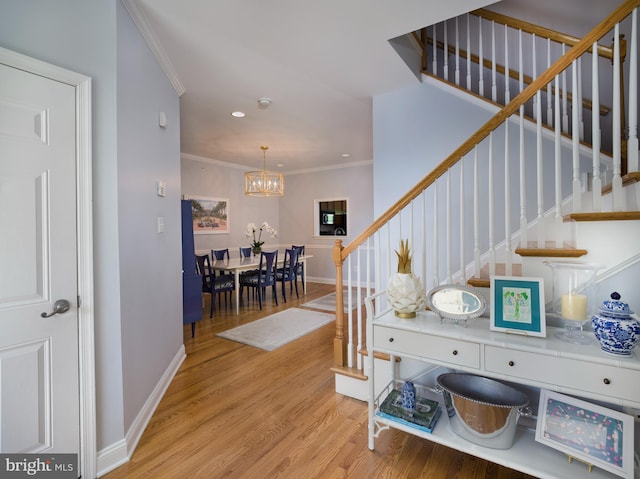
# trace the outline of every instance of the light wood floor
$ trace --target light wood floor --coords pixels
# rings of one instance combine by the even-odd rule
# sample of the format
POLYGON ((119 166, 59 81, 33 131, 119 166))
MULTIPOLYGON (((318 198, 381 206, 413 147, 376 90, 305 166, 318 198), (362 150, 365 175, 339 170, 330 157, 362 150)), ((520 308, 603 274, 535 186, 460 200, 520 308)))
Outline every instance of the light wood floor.
POLYGON ((268 352, 216 337, 216 333, 257 319, 287 307, 299 307, 303 303, 332 292, 333 285, 309 284, 306 297, 294 299, 275 308, 269 293, 262 313, 252 301, 237 317, 230 306, 208 319, 208 300, 202 321, 197 323, 195 338, 191 338, 190 326, 184 328, 184 338, 187 357, 159 405, 129 462, 103 477, 107 479, 134 478, 242 479, 379 478, 489 478, 512 479, 530 477, 517 472, 399 431, 385 431, 376 442, 376 451, 367 448, 367 411, 365 403, 335 393, 332 367, 332 340, 335 327, 331 324, 272 352, 268 352))

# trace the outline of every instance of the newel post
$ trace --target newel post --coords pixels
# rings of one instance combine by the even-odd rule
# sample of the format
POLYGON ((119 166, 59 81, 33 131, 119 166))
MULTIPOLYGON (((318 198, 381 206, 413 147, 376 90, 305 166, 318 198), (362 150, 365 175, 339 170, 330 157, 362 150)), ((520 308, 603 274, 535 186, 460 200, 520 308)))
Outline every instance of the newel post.
POLYGON ((334 366, 341 367, 347 365, 347 345, 344 334, 344 316, 343 293, 343 268, 342 251, 343 249, 342 240, 337 239, 335 242, 332 252, 332 256, 336 269, 336 323, 336 334, 334 340, 334 366))

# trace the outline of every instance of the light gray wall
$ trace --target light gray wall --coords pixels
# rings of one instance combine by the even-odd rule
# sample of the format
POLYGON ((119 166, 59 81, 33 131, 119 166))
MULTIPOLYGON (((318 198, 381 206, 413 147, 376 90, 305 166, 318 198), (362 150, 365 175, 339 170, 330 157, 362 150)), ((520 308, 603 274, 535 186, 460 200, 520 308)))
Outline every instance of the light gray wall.
MULTIPOLYGON (((244 196, 244 170, 236 166, 225 163, 212 161, 187 155, 183 155, 181 163, 181 191, 183 196, 194 196, 223 198, 228 200, 228 216, 229 234, 219 234, 195 235, 195 247, 197 252, 209 254, 211 249, 220 249, 229 248, 231 257, 239 255, 238 247, 249 247, 252 240, 244 235, 248 223, 254 223, 259 225, 265 221, 275 228, 279 230, 279 197, 260 198, 244 196)), ((272 238, 268 235, 263 235, 262 239, 266 244, 262 247, 266 250, 277 247, 282 236, 279 232, 277 238, 272 238)))
POLYGON ((373 221, 373 166, 368 164, 360 166, 297 174, 288 176, 287 190, 285 196, 280 201, 281 230, 288 244, 302 244, 306 246, 305 252, 314 256, 309 261, 307 276, 318 281, 335 282, 335 265, 332 260, 332 248, 335 242, 336 237, 314 237, 314 200, 348 198, 347 236, 340 238, 346 246, 373 221))
POLYGON ((425 83, 420 84, 373 97, 374 178, 374 213, 377 218, 430 172, 474 132, 491 117, 492 113, 485 109, 471 106, 469 102, 425 83))
POLYGON ((349 198, 348 236, 342 238, 345 245, 372 222, 372 164, 367 165, 285 175, 285 195, 280 198, 255 198, 245 196, 243 190, 243 170, 234 165, 183 155, 182 160, 182 194, 186 196, 193 195, 228 198, 230 203, 230 233, 222 235, 196 235, 196 250, 208 252, 212 249, 229 248, 232 256, 238 256, 238 246, 249 246, 250 240, 243 235, 248 222, 259 224, 265 221, 278 230, 278 238, 262 237, 266 242, 265 248, 279 248, 280 252, 292 244, 305 245, 305 253, 315 256, 309 260, 307 272, 309 279, 332 283, 335 279, 335 267, 331 259, 331 251, 335 238, 314 237, 314 200, 332 198, 349 198))
POLYGON ((154 128, 159 108, 165 108, 171 125, 179 125, 177 99, 167 86, 167 80, 140 49, 143 40, 133 33, 118 0, 91 2, 79 0, 0 0, 0 46, 92 77, 92 128, 96 373, 97 407, 97 445, 99 450, 123 440, 132 418, 139 410, 141 398, 146 398, 182 342, 181 321, 181 287, 176 271, 180 258, 178 129, 167 130, 164 140, 154 128), (167 179, 167 195, 163 203, 153 197, 156 174, 167 179), (166 216, 166 233, 161 236, 154 233, 155 219, 160 213, 166 216), (134 116, 127 124, 128 131, 118 130, 117 121, 128 121, 118 108, 134 116), (126 35, 127 46, 118 45, 117 34, 126 35), (133 84, 118 85, 117 71, 121 78, 133 84), (128 105, 118 101, 119 88, 128 105), (150 94, 137 98, 143 89, 148 89, 150 94), (151 282, 154 278, 166 274, 166 278, 151 282), (138 270, 145 273, 126 277, 138 270), (126 54, 127 47, 138 53, 126 54), (119 144, 118 134, 124 136, 119 144), (161 300, 162 308, 155 306, 161 300))
POLYGON ((182 310, 181 217, 180 201, 180 129, 179 98, 153 56, 124 7, 117 2, 117 103, 118 223, 120 276, 124 414, 125 432, 129 429, 183 342, 182 310), (156 186, 158 179, 166 182, 166 197, 157 196, 156 186), (165 130, 159 126, 159 112, 165 113, 169 126, 165 130), (158 232, 158 218, 164 221, 164 232, 158 232))

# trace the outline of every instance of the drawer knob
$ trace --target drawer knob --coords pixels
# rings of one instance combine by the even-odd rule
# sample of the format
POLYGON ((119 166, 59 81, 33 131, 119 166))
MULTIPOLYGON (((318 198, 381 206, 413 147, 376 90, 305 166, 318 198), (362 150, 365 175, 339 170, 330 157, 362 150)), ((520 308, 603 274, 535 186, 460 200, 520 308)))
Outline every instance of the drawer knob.
POLYGON ((392 337, 391 338, 390 337, 388 341, 390 342, 393 342, 394 340, 394 338, 392 337))
POLYGON ((603 382, 605 383, 603 384, 609 385, 611 383, 610 379, 606 378, 604 378, 603 382))
POLYGON ((451 353, 455 356, 458 355, 458 351, 456 350, 455 350, 451 353))
POLYGON ((515 365, 515 362, 511 360, 511 361, 508 362, 508 365, 512 367, 515 365))

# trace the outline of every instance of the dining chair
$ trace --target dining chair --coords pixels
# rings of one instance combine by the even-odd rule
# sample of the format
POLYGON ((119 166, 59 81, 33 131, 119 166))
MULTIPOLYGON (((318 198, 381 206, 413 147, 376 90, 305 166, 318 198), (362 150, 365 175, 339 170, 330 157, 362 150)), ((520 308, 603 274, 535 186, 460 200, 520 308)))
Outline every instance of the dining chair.
POLYGON ((294 248, 290 249, 285 249, 284 262, 283 267, 276 269, 276 281, 282 283, 282 293, 285 304, 286 302, 286 294, 285 283, 290 283, 290 291, 292 291, 292 284, 295 283, 296 296, 299 298, 298 290, 296 269, 298 265, 298 250, 294 248))
POLYGON ((210 260, 208 255, 196 255, 197 272, 202 278, 202 292, 207 293, 211 295, 210 314, 210 318, 212 318, 215 307, 215 295, 218 293, 228 291, 231 286, 233 291, 234 281, 232 275, 229 279, 228 275, 216 276, 211 266, 210 260))
MULTIPOLYGON (((220 287, 217 292, 218 300, 218 305, 221 306, 221 296, 224 292, 225 302, 225 309, 227 306, 227 292, 230 298, 235 288, 235 284, 233 278, 233 274, 227 272, 219 271, 214 271, 214 275, 218 278, 225 276, 227 281, 222 280, 218 280, 219 283, 224 283, 227 285, 224 287, 220 287)), ((225 249, 216 250, 212 249, 211 252, 211 257, 215 259, 216 261, 221 260, 229 260, 230 256, 228 247, 225 249)))
POLYGON ((298 262, 296 266, 296 288, 297 286, 297 279, 300 278, 302 284, 303 290, 305 290, 304 279, 304 269, 305 265, 304 262, 299 260, 299 256, 304 255, 305 251, 305 245, 292 245, 292 249, 296 249, 298 252, 298 262))
POLYGON ((276 305, 278 305, 276 286, 276 271, 278 250, 271 252, 261 252, 259 265, 258 274, 245 277, 240 279, 240 298, 242 301, 242 293, 244 287, 254 288, 257 293, 259 305, 259 309, 262 310, 262 299, 266 292, 266 287, 271 285, 272 291, 272 296, 275 300, 276 305))
MULTIPOLYGON (((239 247, 239 255, 240 259, 251 258, 252 254, 252 247, 239 247)), ((239 274, 241 279, 246 278, 253 275, 257 275, 258 269, 244 271, 239 274)), ((249 290, 247 290, 247 301, 249 298, 249 290)))

